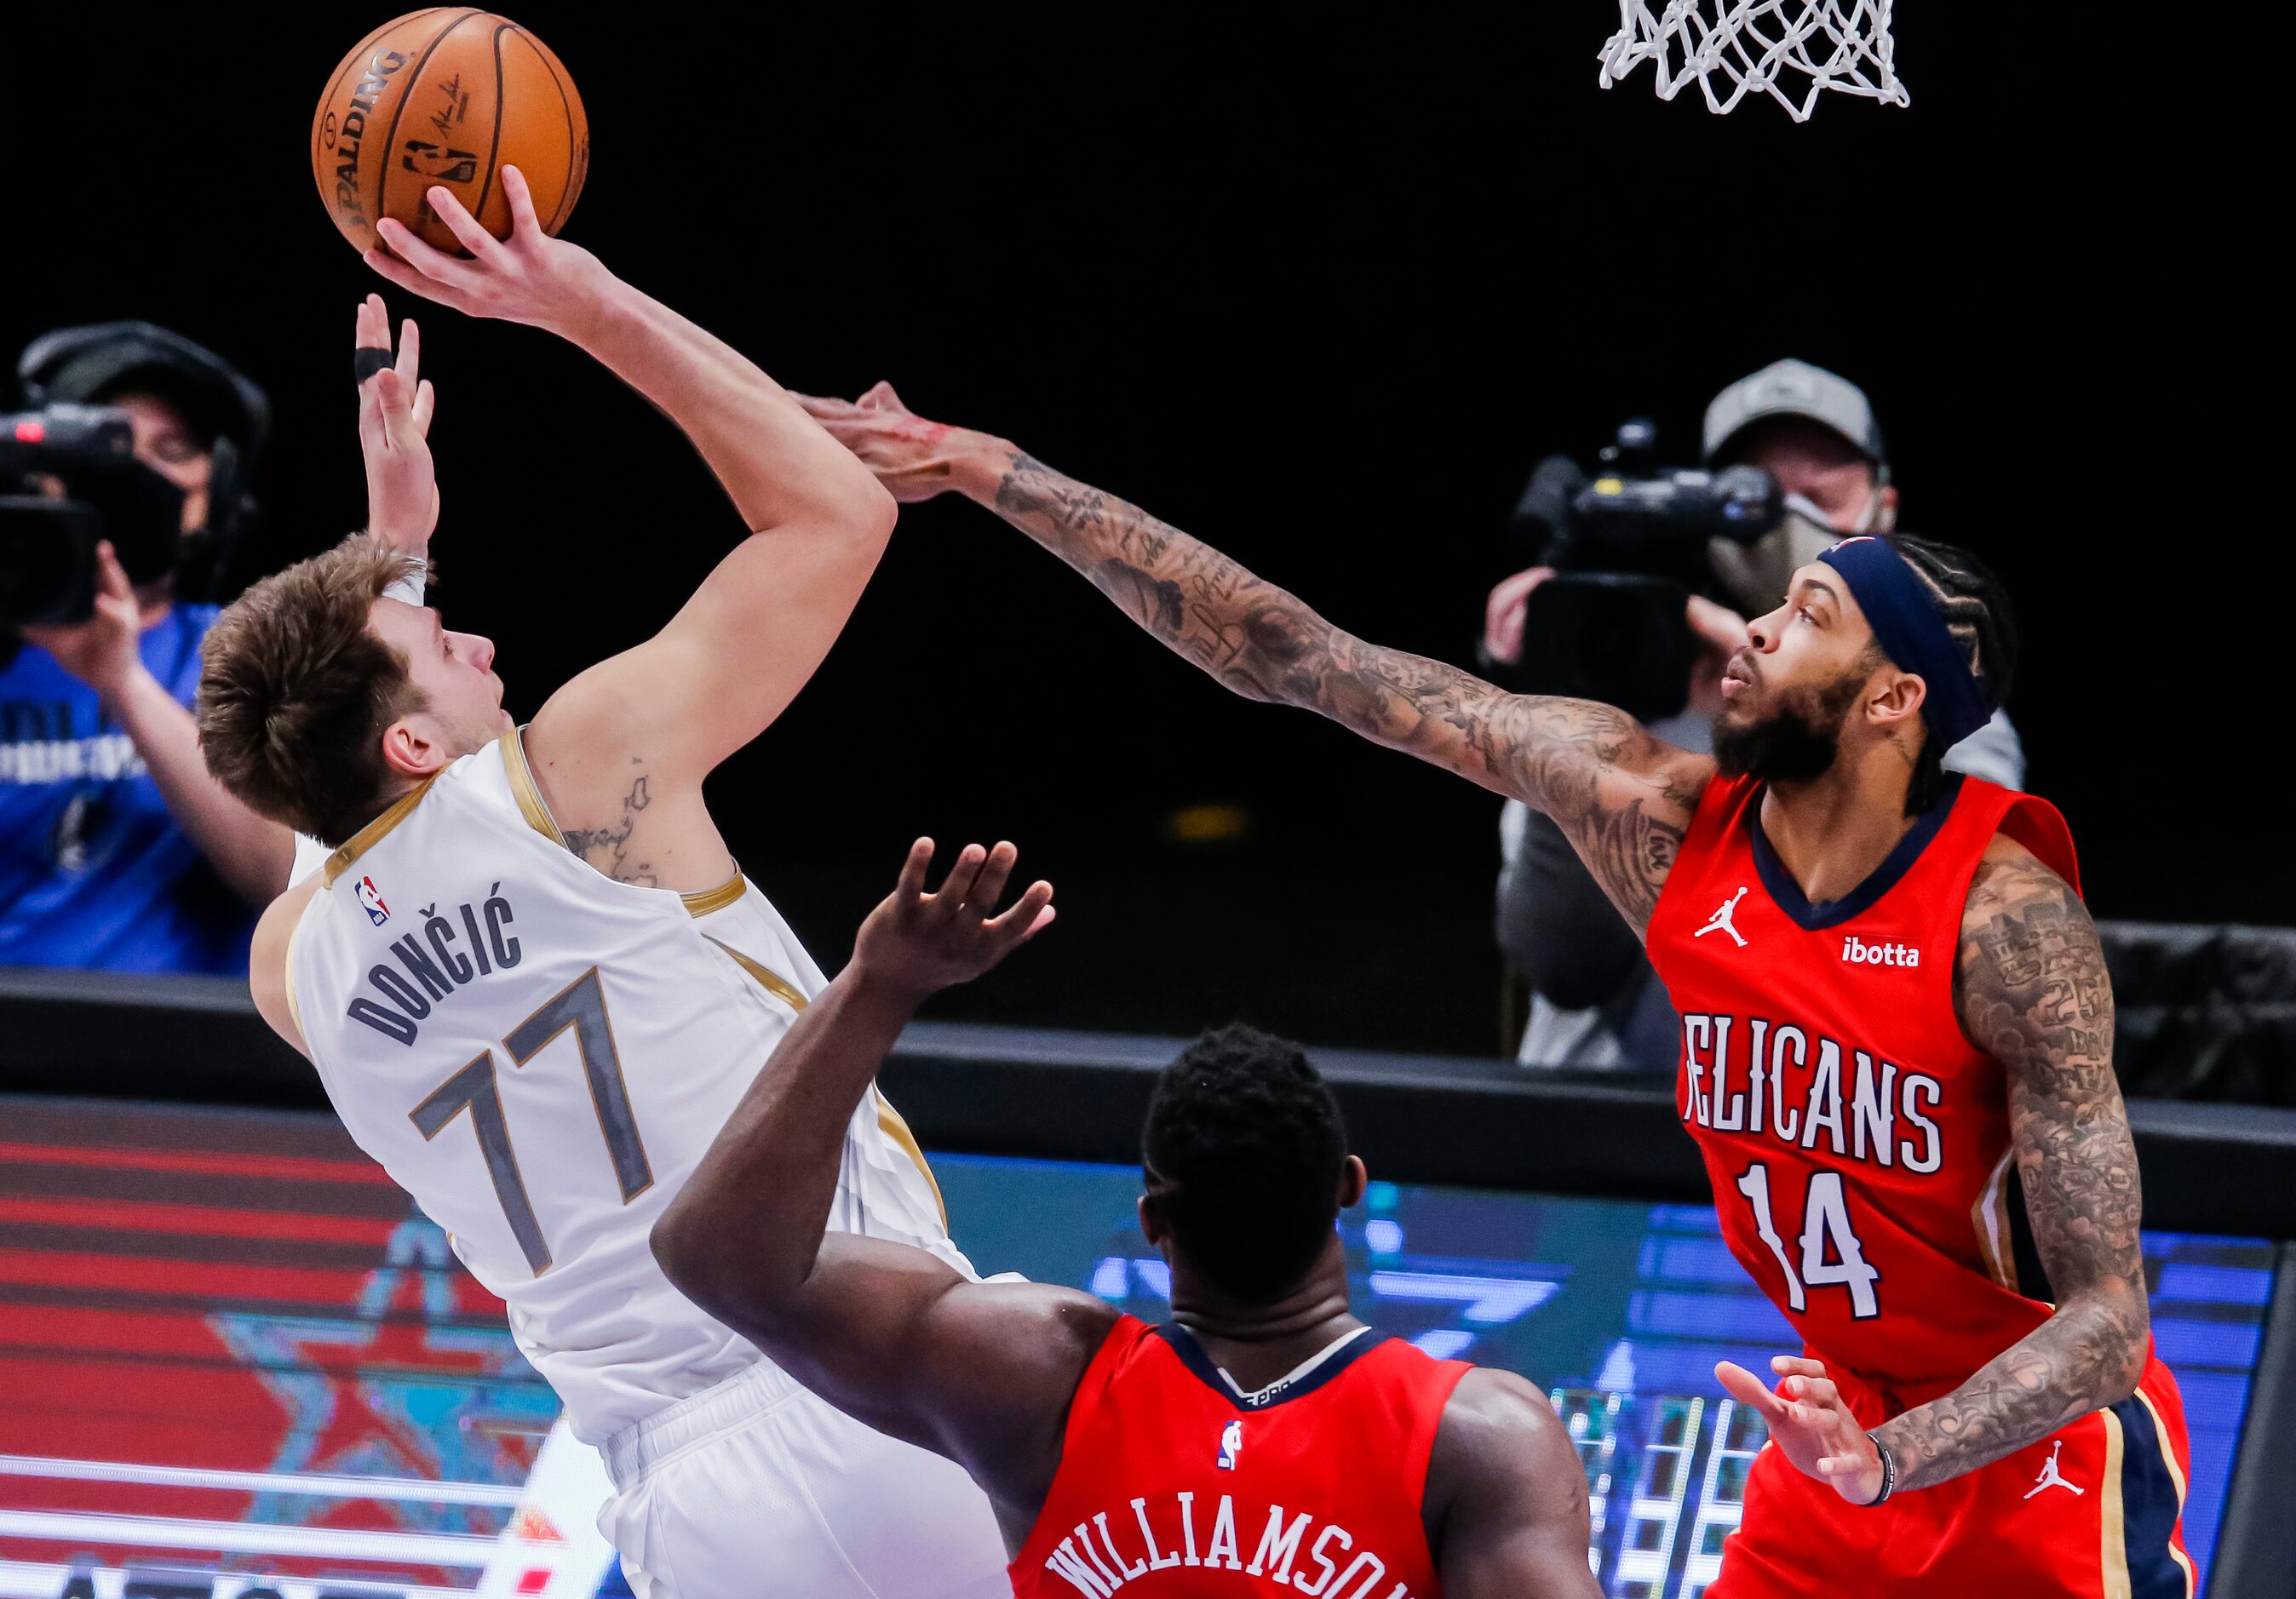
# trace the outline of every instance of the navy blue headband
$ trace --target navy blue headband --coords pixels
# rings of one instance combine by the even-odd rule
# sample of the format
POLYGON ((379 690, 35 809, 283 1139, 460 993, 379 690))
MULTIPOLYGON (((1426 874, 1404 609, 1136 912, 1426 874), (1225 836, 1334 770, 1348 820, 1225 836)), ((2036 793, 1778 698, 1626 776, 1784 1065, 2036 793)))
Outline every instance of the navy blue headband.
POLYGON ((1923 677, 1926 692, 1921 712, 1926 724, 1944 746, 1955 744, 1988 723, 1991 714, 1986 693, 1930 599, 1925 586, 1895 549, 1879 537, 1857 537, 1839 541, 1817 557, 1845 578, 1882 651, 1898 668, 1923 677))

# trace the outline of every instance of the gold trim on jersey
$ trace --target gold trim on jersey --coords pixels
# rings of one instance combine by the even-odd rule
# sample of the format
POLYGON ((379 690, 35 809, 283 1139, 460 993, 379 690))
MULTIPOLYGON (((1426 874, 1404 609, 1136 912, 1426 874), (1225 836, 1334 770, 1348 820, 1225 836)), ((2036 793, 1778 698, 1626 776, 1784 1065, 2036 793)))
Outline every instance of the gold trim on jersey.
MULTIPOLYGON (((936 1179, 910 1128, 879 1090, 873 1089, 878 1106, 878 1125, 881 1130, 907 1154, 924 1178, 935 1200, 945 1229, 947 1224, 946 1204, 936 1179)), ((755 960, 725 942, 705 934, 705 939, 726 953, 767 991, 801 1013, 808 1002, 795 988, 755 960)))
POLYGON ((536 831, 564 848, 568 842, 555 822, 532 774, 522 747, 522 729, 515 726, 498 739, 511 790, 527 822, 536 831))
POLYGON ((882 1090, 875 1090, 879 1110, 878 1121, 879 1128, 910 1157, 927 1183, 934 1197, 944 1229, 948 1226, 946 1204, 935 1177, 912 1131, 898 1112, 883 1095, 882 1090))
MULTIPOLYGON (((2176 1490, 2179 1523, 2187 1496, 2187 1484, 2185 1475, 2176 1456, 2170 1435, 2160 1411, 2151 1396, 2140 1385, 2134 1392, 2134 1397, 2142 1402, 2152 1421, 2157 1445, 2176 1490)), ((2186 1599, 2191 1599, 2197 1587, 2196 1572, 2188 1555, 2171 1542, 2167 1550, 2185 1573, 2186 1599)))
POLYGON ((2157 1406, 2140 1386, 2135 1391, 2135 1397, 2143 1403, 2152 1420, 2163 1459, 2175 1488, 2180 1515, 2186 1498, 2187 1485, 2185 1474, 2176 1457, 2168 1429, 2157 1406))
POLYGON ((335 850, 322 868, 322 886, 331 888, 340 873, 401 823, 414 809, 439 775, 435 773, 422 781, 335 850))
POLYGON ((2132 1583, 2128 1565, 2122 1481, 2125 1439, 2119 1416, 2110 1408, 2097 1412, 2105 1427, 2106 1451, 2100 1499, 2102 1593, 2104 1599, 2131 1599, 2132 1583))
POLYGON ((687 911, 692 916, 700 917, 724 908, 738 901, 747 890, 747 882, 736 865, 733 876, 726 882, 712 890, 683 893, 681 897, 687 911))
MULTIPOLYGON (((499 741, 509 784, 524 818, 533 829, 562 847, 570 848, 539 789, 523 750, 521 727, 503 734, 499 741)), ((737 865, 731 879, 711 890, 682 893, 681 897, 689 914, 699 918, 737 902, 748 888, 737 865)))
POLYGON ((718 939, 705 934, 709 940, 724 951, 769 993, 796 1011, 803 1012, 808 1001, 794 986, 748 955, 718 939))
POLYGON ((2005 1201, 2006 1178, 2014 1157, 2013 1149, 2005 1152, 1981 1189, 1971 1210, 1972 1226, 1977 1235, 1980 1256, 1993 1281, 2013 1292, 2021 1292, 2005 1201))

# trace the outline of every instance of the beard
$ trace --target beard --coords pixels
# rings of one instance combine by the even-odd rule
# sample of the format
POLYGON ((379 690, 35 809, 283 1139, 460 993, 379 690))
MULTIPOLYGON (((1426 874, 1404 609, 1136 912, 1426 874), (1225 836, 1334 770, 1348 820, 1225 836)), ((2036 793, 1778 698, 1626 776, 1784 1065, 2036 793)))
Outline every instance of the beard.
POLYGON ((1712 750, 1719 770, 1725 777, 1753 776, 1767 783, 1811 782, 1829 771, 1838 756, 1841 729, 1865 681, 1864 672, 1850 672, 1821 687, 1781 693, 1768 713, 1746 722, 1732 722, 1726 715, 1716 720, 1712 750))

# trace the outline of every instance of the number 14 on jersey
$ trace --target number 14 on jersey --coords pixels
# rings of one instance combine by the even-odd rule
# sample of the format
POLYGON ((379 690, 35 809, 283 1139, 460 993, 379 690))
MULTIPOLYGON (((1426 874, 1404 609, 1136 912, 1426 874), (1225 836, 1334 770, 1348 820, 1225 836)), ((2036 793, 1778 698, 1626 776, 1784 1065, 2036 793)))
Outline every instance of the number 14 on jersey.
POLYGON ((1737 1179, 1735 1186, 1751 1205, 1758 1234, 1775 1257, 1784 1275, 1791 1311, 1805 1312, 1809 1289, 1839 1286, 1848 1289, 1853 1319, 1869 1319, 1880 1315, 1874 1286, 1881 1273, 1868 1263, 1850 1220, 1841 1176, 1833 1171, 1815 1171, 1809 1180, 1799 1239, 1800 1266, 1799 1273, 1774 1218, 1770 1175, 1767 1163, 1756 1161, 1737 1179))

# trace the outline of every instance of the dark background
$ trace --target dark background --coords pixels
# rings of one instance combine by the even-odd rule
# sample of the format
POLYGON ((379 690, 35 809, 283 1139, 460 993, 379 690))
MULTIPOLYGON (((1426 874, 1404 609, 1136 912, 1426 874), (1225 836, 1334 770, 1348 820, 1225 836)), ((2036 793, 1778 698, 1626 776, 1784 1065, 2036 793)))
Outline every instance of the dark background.
MULTIPOLYGON (((2257 421, 2230 412, 2213 363, 2255 342, 2242 211, 2210 213, 2186 184, 2213 160, 2137 59, 2173 39, 2060 43, 2055 10, 1907 0, 1897 25, 1910 110, 1831 96, 1800 127, 1766 99, 1715 119, 1694 94, 1658 103, 1648 69, 1606 94, 1595 78, 1615 7, 1584 0, 1456 20, 1437 6, 1278 22, 1108 11, 1050 21, 999 9, 750 13, 523 3, 514 12, 567 62, 590 113, 594 165, 567 234, 799 388, 849 393, 888 376, 928 415, 990 430, 1209 538, 1367 637, 1467 661, 1523 475, 1549 449, 1591 450, 1625 414, 1651 414, 1682 461, 1717 388, 1786 353, 1842 371, 1874 395, 1906 496, 1905 527, 1975 545, 2019 596, 2027 653, 2014 709, 2039 790, 2069 812, 2100 915, 2285 922, 2296 865, 2276 799, 2278 532, 2251 511, 2257 421)), ((911 509, 840 648, 783 723, 714 779, 711 800, 737 853, 832 969, 914 834, 1013 837, 1061 890, 1060 929, 942 1013, 1182 1032, 1235 1014, 1320 1042, 1487 1054, 1496 1042, 1497 960, 1488 937, 1497 800, 1306 717, 1237 701, 1162 652, 1056 562, 981 511, 955 501, 911 509), (1242 839, 1178 842, 1171 813, 1206 802, 1242 808, 1242 839)), ((13 14, 0 42, 0 131, 15 157, 0 226, 0 348, 58 324, 142 315, 206 340, 270 387, 281 415, 266 480, 269 565, 312 552, 358 523, 364 508, 344 354, 367 275, 324 217, 304 144, 327 71, 386 7, 13 14)), ((438 543, 450 625, 489 634, 521 717, 574 670, 657 627, 741 529, 681 439, 644 404, 545 335, 422 307, 446 509, 438 543)))

